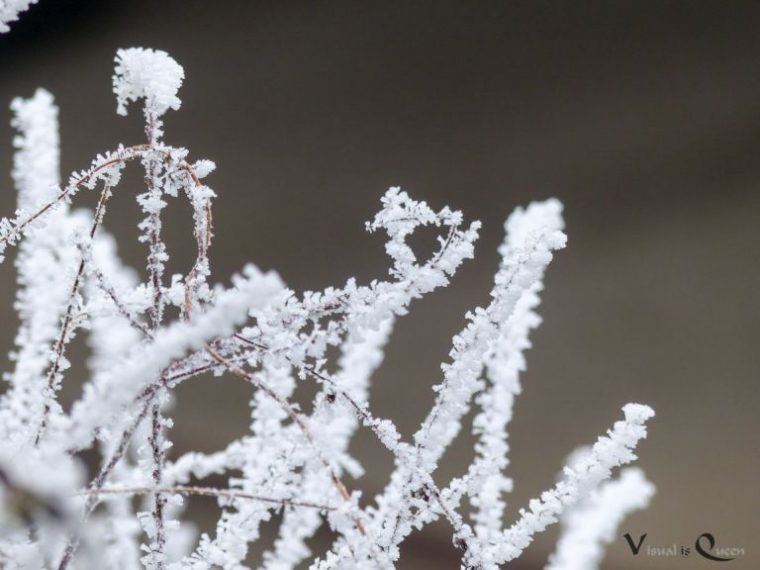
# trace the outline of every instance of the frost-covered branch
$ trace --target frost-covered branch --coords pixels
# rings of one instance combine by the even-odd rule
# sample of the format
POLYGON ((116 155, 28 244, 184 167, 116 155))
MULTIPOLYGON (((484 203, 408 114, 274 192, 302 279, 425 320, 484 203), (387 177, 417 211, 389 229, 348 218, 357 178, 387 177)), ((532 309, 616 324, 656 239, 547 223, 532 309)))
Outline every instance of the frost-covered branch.
POLYGON ((621 471, 619 478, 606 482, 567 511, 561 520, 563 529, 555 552, 551 557, 545 570, 593 570, 598 567, 604 553, 604 547, 615 539, 618 528, 626 516, 632 512, 647 507, 654 492, 654 487, 645 477, 639 468, 626 468, 621 471))
POLYGON ((95 494, 102 495, 137 495, 161 493, 166 494, 191 495, 231 499, 260 501, 286 507, 303 507, 320 511, 333 511, 337 507, 285 498, 276 498, 249 494, 234 490, 182 485, 175 486, 161 487, 112 487, 102 488, 96 491, 92 490, 87 490, 76 493, 80 495, 90 495, 95 494))
POLYGON ((610 478, 613 468, 629 463, 637 458, 634 451, 639 441, 647 436, 645 423, 654 416, 653 410, 648 406, 637 404, 627 404, 623 409, 625 419, 615 423, 607 435, 599 438, 588 455, 573 465, 565 468, 563 478, 552 488, 530 502, 529 509, 521 511, 521 517, 503 533, 502 540, 492 546, 492 560, 497 564, 501 564, 517 557, 530 543, 536 533, 544 530, 547 526, 556 522, 565 509, 573 505, 598 487, 601 483, 610 478))

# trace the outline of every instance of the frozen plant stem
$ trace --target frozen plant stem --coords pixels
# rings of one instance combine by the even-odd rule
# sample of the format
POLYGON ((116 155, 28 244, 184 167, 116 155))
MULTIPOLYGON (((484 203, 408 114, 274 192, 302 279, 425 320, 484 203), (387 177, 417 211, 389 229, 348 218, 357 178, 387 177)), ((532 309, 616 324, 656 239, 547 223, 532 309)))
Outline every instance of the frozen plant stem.
POLYGON ((181 485, 159 488, 153 487, 115 488, 102 488, 97 491, 88 490, 76 493, 80 495, 89 495, 95 493, 99 495, 119 494, 138 495, 159 492, 165 494, 194 495, 219 498, 228 498, 246 500, 260 501, 287 507, 302 507, 314 509, 321 511, 332 511, 337 509, 333 506, 318 504, 284 498, 280 499, 249 494, 227 489, 181 485))
POLYGON ((289 290, 277 275, 249 265, 226 286, 213 282, 210 267, 214 193, 203 181, 216 168, 210 160, 189 161, 189 150, 165 143, 163 116, 179 107, 184 70, 165 52, 136 48, 117 51, 113 86, 119 114, 126 115, 130 103, 142 103, 146 141, 96 156, 89 167, 59 185, 57 111, 47 91, 13 103, 16 151, 13 176, 19 196, 16 215, 0 220, 0 252, 19 244, 17 306, 21 322, 9 385, 0 398, 0 513, 8 530, 0 539, 0 567, 67 570, 97 567, 106 570, 241 570, 265 523, 281 511, 277 539, 262 555, 262 570, 292 569, 310 560, 313 570, 394 568, 408 535, 441 518, 448 523, 464 569, 493 570, 519 556, 541 530, 561 519, 564 531, 550 570, 594 569, 614 527, 600 523, 600 512, 619 522, 626 513, 645 504, 654 489, 639 470, 615 479, 615 469, 636 460, 635 451, 654 412, 647 405, 627 404, 621 419, 578 460, 565 467, 561 481, 521 510, 515 524, 504 528, 505 496, 513 487, 508 475, 508 428, 532 331, 541 322, 537 312, 547 268, 566 242, 561 204, 554 198, 516 209, 508 219, 489 304, 469 311, 435 385, 435 402, 411 440, 404 440, 392 420, 373 413, 369 386, 395 322, 409 311, 413 301, 447 285, 464 261, 473 257, 480 224, 447 207, 436 211, 396 187, 383 194, 380 210, 366 226, 369 232, 383 232, 390 261, 387 278, 300 293, 289 290), (251 389, 249 432, 212 453, 171 454, 169 403, 178 384, 208 373, 233 375, 251 389), (141 212, 139 240, 147 246, 144 274, 124 265, 104 222, 107 203, 125 168, 139 160, 146 189, 136 196, 141 212), (192 210, 195 259, 183 274, 167 275, 168 249, 162 238, 163 211, 175 200, 187 200, 192 210), (350 482, 364 473, 349 446, 358 429, 369 430, 394 466, 386 487, 375 497, 362 498, 350 482), (475 459, 456 479, 437 485, 435 471, 474 406, 475 459), (91 351, 81 393, 67 412, 58 402, 59 387, 68 379, 68 346, 76 334, 86 336, 91 351), (214 532, 197 536, 183 512, 184 502, 214 497, 220 510, 214 532), (424 228, 437 232, 438 250, 419 260, 408 239, 424 228), (94 211, 69 208, 79 191, 102 189, 94 211), (334 542, 323 556, 315 557, 308 544, 325 525, 334 542), (301 382, 317 383, 317 392, 310 407, 295 405, 295 391, 301 382), (83 476, 83 455, 95 449, 103 461, 88 483, 83 476), (211 476, 228 480, 225 488, 204 484, 211 476), (461 511, 462 500, 474 506, 472 516, 461 511), (138 509, 131 499, 145 497, 138 509))
MULTIPOLYGON (((154 151, 159 142, 161 131, 157 112, 149 106, 145 107, 146 124, 146 133, 150 150, 143 158, 147 191, 141 203, 147 216, 140 227, 144 230, 143 238, 150 243, 147 264, 153 295, 153 303, 150 314, 154 333, 161 325, 163 320, 164 301, 162 288, 163 284, 164 262, 167 257, 166 248, 161 239, 161 222, 160 213, 165 204, 161 195, 160 182, 157 177, 161 159, 154 155, 154 151)), ((151 416, 151 433, 149 439, 153 459, 152 480, 155 487, 160 489, 165 459, 165 444, 163 434, 164 421, 161 414, 161 398, 157 397, 152 405, 151 416)), ((153 494, 154 501, 152 513, 154 538, 150 546, 157 570, 165 570, 165 551, 166 543, 164 514, 166 498, 158 491, 153 494)))
MULTIPOLYGON (((85 268, 85 258, 83 255, 75 275, 57 342, 54 349, 54 359, 47 377, 47 396, 44 406, 42 419, 35 440, 35 446, 39 444, 40 440, 44 433, 51 409, 50 401, 55 400, 55 393, 59 388, 61 379, 60 377, 61 367, 67 343, 71 338, 72 311, 79 298, 81 284, 85 268)), ((98 227, 102 222, 105 212, 105 205, 111 194, 111 189, 107 184, 102 191, 96 209, 95 215, 89 231, 89 241, 93 240, 98 227)))

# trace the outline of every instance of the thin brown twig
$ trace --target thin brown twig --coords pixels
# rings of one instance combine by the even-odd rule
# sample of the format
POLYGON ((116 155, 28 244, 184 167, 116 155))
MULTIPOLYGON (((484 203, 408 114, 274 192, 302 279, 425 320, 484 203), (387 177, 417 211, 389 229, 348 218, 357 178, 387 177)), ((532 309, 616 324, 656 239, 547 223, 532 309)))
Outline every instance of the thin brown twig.
MULTIPOLYGON (((160 326, 163 320, 164 299, 163 294, 163 281, 164 265, 161 257, 165 252, 165 247, 161 239, 161 224, 160 209, 148 212, 148 238, 150 243, 147 261, 149 276, 153 289, 153 305, 149 312, 154 333, 160 326)), ((148 439, 152 454, 153 466, 151 477, 155 487, 161 487, 165 457, 161 403, 159 398, 154 397, 151 409, 151 430, 148 439)), ((156 113, 148 111, 146 106, 146 123, 145 128, 150 151, 144 155, 143 162, 145 173, 144 179, 148 195, 161 195, 161 187, 156 187, 155 180, 159 166, 158 161, 151 155, 159 141, 161 122, 156 113)), ((159 492, 153 494, 154 502, 152 512, 155 536, 149 537, 154 540, 149 547, 151 551, 155 550, 158 570, 164 570, 165 566, 163 558, 166 542, 164 511, 167 498, 159 492)))
MULTIPOLYGON (((60 369, 72 320, 73 307, 81 285, 87 258, 83 253, 81 258, 69 296, 65 313, 54 350, 53 362, 48 372, 47 379, 47 391, 53 391, 55 386, 55 378, 60 369)), ((105 211, 105 205, 111 194, 111 187, 107 184, 102 191, 96 209, 95 215, 89 231, 89 240, 93 239, 98 227, 102 222, 105 211)), ((35 439, 35 446, 37 446, 46 428, 51 408, 51 394, 47 394, 46 397, 41 420, 35 439)))
POLYGON ((70 183, 51 200, 42 206, 22 222, 17 224, 13 232, 0 238, 0 244, 4 243, 15 238, 19 235, 31 224, 51 209, 59 202, 65 199, 75 190, 87 182, 96 174, 106 168, 122 162, 126 162, 140 156, 146 145, 136 145, 124 148, 116 152, 124 155, 111 158, 89 169, 86 173, 70 183))
POLYGON ((148 338, 153 338, 153 333, 130 312, 126 305, 119 298, 114 288, 109 284, 107 279, 98 266, 93 261, 91 269, 95 275, 97 283, 101 290, 106 293, 113 302, 120 314, 127 319, 131 326, 136 329, 148 338))
POLYGON ((95 493, 100 495, 109 494, 131 494, 129 495, 157 493, 206 496, 211 497, 260 501, 284 506, 312 508, 323 511, 334 511, 338 507, 295 499, 283 498, 275 498, 247 493, 233 489, 225 489, 195 486, 175 485, 176 486, 150 487, 104 487, 96 491, 89 489, 80 491, 74 494, 88 496, 95 493))
MULTIPOLYGON (((193 202, 193 198, 190 192, 186 190, 186 193, 194 209, 194 216, 199 219, 203 219, 202 226, 202 231, 198 231, 197 223, 194 231, 197 247, 197 253, 195 263, 185 279, 185 283, 183 313, 183 318, 188 318, 192 309, 192 293, 197 277, 203 266, 208 264, 208 251, 213 236, 212 232, 213 220, 210 198, 205 198, 199 211, 193 202)), ((200 180, 193 166, 184 161, 183 166, 190 176, 196 188, 202 185, 200 180)))
MULTIPOLYGON (((152 480, 154 485, 157 489, 161 489, 165 456, 163 432, 163 423, 160 400, 153 402, 151 413, 151 432, 149 436, 149 444, 151 448, 153 461, 152 480)), ((154 499, 153 516, 156 532, 155 540, 157 552, 160 556, 164 551, 166 544, 166 535, 164 525, 164 510, 167 499, 159 490, 153 493, 154 499)), ((159 568, 163 564, 159 563, 159 568)))
MULTIPOLYGON (((353 410, 360 422, 373 431, 377 435, 381 442, 385 441, 377 429, 376 425, 377 421, 368 409, 361 405, 346 392, 340 388, 332 378, 320 372, 312 365, 306 363, 298 367, 319 382, 330 387, 331 392, 345 400, 353 410)), ((239 340, 262 351, 271 352, 269 348, 264 345, 252 341, 241 334, 237 333, 232 336, 239 340)), ((291 359, 286 357, 286 360, 295 366, 291 359)))

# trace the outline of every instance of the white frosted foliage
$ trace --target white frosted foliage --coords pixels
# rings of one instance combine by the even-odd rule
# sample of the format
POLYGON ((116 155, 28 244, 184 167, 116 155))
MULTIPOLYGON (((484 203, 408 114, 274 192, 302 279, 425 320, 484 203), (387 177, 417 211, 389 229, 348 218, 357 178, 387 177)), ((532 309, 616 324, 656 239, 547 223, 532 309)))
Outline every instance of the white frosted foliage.
MULTIPOLYGON (((562 520, 564 531, 550 569, 594 568, 624 515, 646 505, 654 489, 637 470, 613 471, 636 459, 635 451, 654 412, 645 405, 626 404, 623 418, 565 470, 558 484, 530 502, 511 526, 504 527, 510 481, 509 430, 532 332, 541 322, 538 310, 547 270, 556 253, 567 245, 561 204, 556 198, 532 203, 508 216, 490 298, 467 313, 440 371, 399 381, 425 383, 435 391, 432 406, 411 438, 404 438, 392 417, 380 417, 372 404, 372 383, 394 328, 420 298, 448 285, 464 262, 473 258, 481 224, 450 207, 435 208, 395 186, 387 190, 366 229, 384 239, 389 266, 366 284, 354 278, 321 290, 293 292, 275 272, 248 264, 226 285, 213 278, 212 264, 213 218, 214 192, 206 183, 216 164, 165 142, 161 116, 169 109, 179 109, 184 69, 165 52, 133 47, 117 51, 113 84, 119 115, 134 101, 143 104, 146 138, 96 155, 87 167, 60 181, 57 108, 46 90, 12 103, 15 153, 12 176, 18 195, 17 212, 0 220, 0 252, 17 245, 18 288, 15 306, 20 322, 0 410, 0 567, 29 570, 102 568, 106 570, 243 569, 256 548, 263 569, 371 569, 396 567, 406 537, 440 518, 448 525, 463 568, 491 570, 517 557, 546 526, 562 520), (175 452, 176 389, 183 381, 214 382, 223 374, 244 385, 250 393, 247 432, 210 452, 175 452), (144 267, 129 267, 119 256, 117 240, 108 232, 111 196, 132 190, 119 185, 126 167, 141 169, 146 188, 133 195, 139 207, 138 240, 145 254, 144 267), (374 438, 393 469, 384 489, 374 497, 362 496, 355 481, 366 473, 351 444, 360 430, 374 438), (163 238, 164 217, 191 211, 194 261, 176 275, 166 273, 172 251, 163 238), (454 480, 440 482, 437 467, 473 412, 474 459, 454 480), (200 534, 185 516, 188 502, 215 501, 218 515, 213 531, 200 534), (412 248, 412 236, 420 230, 436 234, 436 250, 423 258, 412 248), (334 543, 320 557, 310 550, 313 537, 326 529, 334 543), (72 207, 79 192, 93 192, 96 206, 87 210, 72 207), (258 544, 265 527, 277 519, 278 535, 265 548, 258 544), (78 363, 72 342, 81 336, 91 353, 78 363), (316 395, 310 403, 295 403, 303 384, 316 395), (58 401, 63 387, 76 396, 69 407, 58 401), (461 501, 470 501, 472 514, 463 514, 461 501), (183 199, 191 208, 168 208, 183 199)), ((8 10, 24 3, 0 3, 0 23, 8 10)), ((211 430, 204 416, 197 424, 211 430)))

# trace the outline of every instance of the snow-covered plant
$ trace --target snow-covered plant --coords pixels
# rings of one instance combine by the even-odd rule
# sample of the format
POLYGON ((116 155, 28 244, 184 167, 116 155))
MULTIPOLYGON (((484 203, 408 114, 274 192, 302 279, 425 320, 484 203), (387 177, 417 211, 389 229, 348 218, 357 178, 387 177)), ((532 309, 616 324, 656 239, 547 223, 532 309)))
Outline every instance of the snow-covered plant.
POLYGON ((120 115, 133 103, 142 102, 147 140, 98 155, 88 168, 59 181, 57 111, 50 94, 40 89, 31 99, 13 101, 16 155, 12 173, 19 196, 16 215, 0 220, 0 250, 17 243, 19 328, 8 385, 0 401, 0 564, 3 568, 194 569, 242 569, 264 523, 278 515, 279 536, 262 557, 262 569, 286 569, 312 559, 311 568, 371 569, 395 567, 402 542, 414 531, 440 518, 448 522, 464 568, 493 569, 519 556, 536 534, 562 518, 565 532, 549 565, 551 569, 594 568, 623 515, 646 504, 654 489, 636 469, 610 482, 614 468, 632 462, 653 411, 645 405, 626 404, 623 419, 568 463, 556 485, 528 504, 511 525, 504 527, 505 494, 510 491, 507 432, 531 331, 540 324, 537 309, 545 271, 555 251, 566 246, 560 202, 552 199, 517 209, 509 218, 489 304, 467 313, 467 324, 455 337, 431 409, 412 439, 404 441, 391 420, 377 416, 368 405, 369 384, 396 319, 406 314, 412 301, 446 285, 462 263, 472 255, 480 224, 447 207, 436 211, 397 188, 389 189, 367 231, 385 233, 390 278, 300 293, 290 291, 276 274, 248 265, 227 287, 211 282, 212 202, 216 195, 203 181, 215 166, 208 160, 190 160, 188 151, 165 143, 162 118, 169 109, 179 109, 184 70, 165 52, 137 48, 118 51, 113 84, 120 115), (171 396, 178 384, 208 372, 232 375, 251 387, 250 432, 215 453, 170 454, 171 396), (138 228, 147 252, 144 276, 120 261, 115 241, 105 228, 110 197, 117 191, 123 169, 138 162, 144 172, 145 190, 136 197, 143 214, 138 228), (171 200, 188 200, 193 212, 196 258, 185 274, 166 275, 167 248, 162 238, 163 211, 171 200), (362 465, 348 453, 351 438, 359 428, 373 433, 395 465, 386 488, 373 499, 362 498, 349 481, 362 475, 362 465), (458 479, 436 481, 436 467, 475 405, 473 428, 477 441, 474 460, 458 479), (57 400, 62 384, 73 382, 69 360, 74 336, 85 335, 91 351, 79 397, 67 411, 57 400), (196 537, 191 524, 183 520, 183 503, 197 495, 215 497, 220 512, 215 532, 196 537), (427 259, 418 259, 408 241, 422 227, 438 232, 438 249, 427 259), (335 539, 331 548, 316 559, 306 542, 325 524, 335 539), (319 389, 309 410, 292 400, 298 383, 316 383, 319 389), (98 193, 94 210, 70 208, 72 199, 83 189, 98 193), (203 484, 211 475, 229 481, 223 488, 203 484), (327 362, 333 348, 340 350, 336 363, 327 362))

